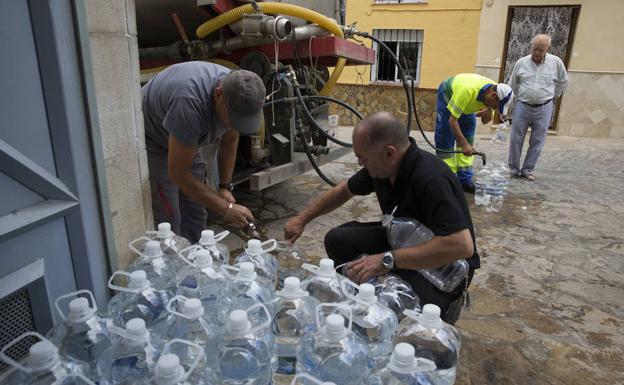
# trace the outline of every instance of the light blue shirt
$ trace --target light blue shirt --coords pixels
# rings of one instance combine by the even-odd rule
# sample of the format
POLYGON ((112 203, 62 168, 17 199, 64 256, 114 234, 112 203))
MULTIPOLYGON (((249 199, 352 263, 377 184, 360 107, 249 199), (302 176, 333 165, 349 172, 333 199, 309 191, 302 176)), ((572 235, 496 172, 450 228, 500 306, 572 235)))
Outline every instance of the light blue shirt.
POLYGON ((560 97, 569 84, 569 78, 565 67, 561 59, 554 55, 547 53, 542 63, 537 64, 532 60, 531 55, 524 56, 515 63, 510 79, 509 84, 513 91, 516 99, 524 103, 533 104, 539 104, 544 103, 556 97, 560 97))

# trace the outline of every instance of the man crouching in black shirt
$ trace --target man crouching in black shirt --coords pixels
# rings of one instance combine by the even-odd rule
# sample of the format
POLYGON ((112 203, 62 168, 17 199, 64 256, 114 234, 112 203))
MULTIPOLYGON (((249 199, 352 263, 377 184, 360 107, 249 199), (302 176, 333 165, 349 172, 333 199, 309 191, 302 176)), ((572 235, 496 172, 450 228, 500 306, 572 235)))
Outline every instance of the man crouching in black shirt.
POLYGON ((431 240, 413 247, 392 250, 388 242, 385 230, 380 222, 349 222, 331 230, 325 235, 325 246, 327 254, 337 265, 354 260, 364 253, 368 256, 351 263, 349 267, 349 275, 357 283, 363 283, 372 278, 392 271, 411 284, 421 301, 421 305, 432 303, 441 307, 442 318, 449 323, 453 323, 459 318, 461 297, 467 285, 464 281, 451 293, 441 292, 415 270, 439 267, 460 259, 466 259, 470 267, 466 282, 470 283, 474 272, 480 265, 471 218, 463 190, 456 177, 446 164, 434 155, 419 149, 401 122, 388 112, 378 112, 361 121, 353 131, 353 149, 361 169, 353 176, 315 199, 304 209, 286 223, 284 230, 286 241, 294 242, 302 235, 305 225, 318 216, 328 213, 341 206, 355 195, 367 195, 375 191, 382 212, 389 215, 396 206, 395 217, 416 218, 435 234, 431 240))

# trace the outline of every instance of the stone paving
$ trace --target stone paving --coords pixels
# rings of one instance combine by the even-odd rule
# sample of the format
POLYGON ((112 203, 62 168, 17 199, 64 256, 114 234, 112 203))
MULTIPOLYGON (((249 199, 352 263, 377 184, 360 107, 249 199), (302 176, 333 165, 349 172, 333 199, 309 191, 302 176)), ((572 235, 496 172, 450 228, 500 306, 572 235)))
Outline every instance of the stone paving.
MULTIPOLYGON (((549 136, 536 172, 537 182, 513 179, 501 213, 490 213, 470 202, 483 267, 475 275, 471 289, 473 307, 463 312, 457 325, 463 337, 457 384, 567 384, 624 384, 624 238, 621 231, 624 226, 624 140, 606 139, 584 139, 549 136)), ((329 188, 311 171, 258 193, 237 191, 237 200, 253 209, 260 229, 267 235, 281 239, 284 222, 314 197, 329 188)), ((375 220, 380 216, 375 196, 354 198, 342 207, 310 223, 298 244, 314 258, 324 257, 322 238, 330 228, 352 219, 375 220)), ((355 157, 351 154, 321 168, 335 180, 345 179, 358 169, 355 157)), ((489 162, 504 159, 507 144, 492 144, 489 136, 478 136, 475 148, 487 152, 489 162)), ((243 234, 236 231, 234 236, 228 238, 228 244, 235 249, 241 247, 243 234)), ((422 139, 414 134, 422 148, 426 146, 422 139)), ((287 379, 280 379, 278 384, 286 384, 287 379)))

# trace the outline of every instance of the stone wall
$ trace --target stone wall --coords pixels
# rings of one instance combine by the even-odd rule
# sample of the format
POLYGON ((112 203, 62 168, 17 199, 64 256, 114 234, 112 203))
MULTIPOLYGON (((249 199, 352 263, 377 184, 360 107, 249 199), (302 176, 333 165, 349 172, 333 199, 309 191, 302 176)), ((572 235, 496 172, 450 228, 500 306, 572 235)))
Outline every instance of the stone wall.
POLYGON ((152 228, 151 204, 140 95, 138 49, 134 0, 112 0, 106 1, 88 0, 86 3, 97 104, 102 141, 116 253, 111 262, 123 269, 134 257, 128 249, 128 241, 143 234, 147 228, 152 228))
MULTIPOLYGON (((396 116, 402 119, 407 119, 407 104, 405 92, 403 87, 394 85, 383 85, 377 84, 363 85, 337 84, 333 91, 331 96, 349 104, 357 110, 365 117, 375 112, 382 111, 390 111, 396 116)), ((433 131, 435 126, 436 98, 437 91, 432 89, 425 89, 417 88, 415 92, 419 120, 425 131, 433 131)), ((330 114, 336 114, 340 116, 340 125, 353 125, 357 123, 358 119, 349 111, 335 104, 331 104, 330 110, 330 114)), ((416 129, 416 123, 414 118, 412 121, 412 129, 416 129)))

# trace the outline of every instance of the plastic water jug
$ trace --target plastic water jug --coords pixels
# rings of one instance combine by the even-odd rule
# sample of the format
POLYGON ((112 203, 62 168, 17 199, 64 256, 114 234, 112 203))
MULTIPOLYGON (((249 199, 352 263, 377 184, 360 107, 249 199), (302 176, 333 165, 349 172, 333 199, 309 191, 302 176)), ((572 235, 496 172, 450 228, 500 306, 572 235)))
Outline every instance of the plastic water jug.
POLYGON ((283 241, 278 243, 275 252, 278 264, 278 277, 277 288, 284 288, 284 280, 288 277, 295 277, 302 281, 307 277, 307 271, 302 268, 302 265, 308 261, 307 255, 296 245, 283 241))
POLYGON ((110 321, 103 318, 99 315, 93 294, 87 290, 81 290, 58 297, 55 302, 55 306, 63 322, 49 332, 49 339, 58 346, 62 357, 85 366, 85 375, 92 378, 96 373, 97 360, 111 344, 107 325, 110 321), (69 310, 66 315, 60 308, 60 301, 73 297, 77 297, 69 302, 69 310), (84 297, 77 296, 82 294, 87 295, 91 301, 84 297))
POLYGON ((392 351, 392 341, 398 328, 398 321, 397 317, 392 310, 379 302, 375 294, 375 289, 373 285, 365 283, 359 286, 348 280, 344 280, 343 285, 350 285, 357 290, 357 295, 352 295, 350 291, 346 287, 342 290, 350 300, 349 305, 352 311, 353 323, 353 332, 367 344, 369 349, 369 356, 373 362, 373 367, 381 367, 383 362, 392 351))
POLYGON ((362 384, 369 373, 369 350, 365 342, 352 332, 352 326, 351 317, 349 317, 348 326, 345 328, 345 318, 338 314, 331 314, 326 318, 325 325, 321 326, 319 314, 322 306, 341 306, 334 304, 321 304, 317 309, 317 333, 303 337, 297 349, 297 373, 307 373, 323 381, 331 381, 337 384, 362 384))
POLYGON ((422 313, 406 310, 406 316, 400 323, 394 342, 398 344, 402 342, 408 343, 414 347, 417 357, 429 359, 435 363, 436 369, 434 374, 435 384, 450 385, 454 383, 458 364, 460 347, 460 335, 454 327, 442 321, 440 317, 440 308, 432 304, 428 304, 423 307, 422 313))
POLYGON ((152 379, 149 381, 150 385, 217 385, 217 382, 209 382, 200 375, 196 375, 199 370, 200 363, 205 360, 203 353, 203 349, 198 345, 189 341, 178 339, 173 339, 164 346, 163 353, 156 363, 152 379), (188 370, 185 370, 179 355, 172 353, 175 351, 193 351, 192 355, 193 359, 188 366, 188 370))
POLYGON ((167 222, 163 222, 158 224, 156 231, 146 231, 145 235, 134 240, 129 245, 130 249, 139 255, 143 252, 146 242, 150 240, 154 240, 158 242, 167 262, 176 270, 183 265, 177 258, 177 254, 183 249, 190 246, 190 241, 185 238, 175 234, 171 229, 171 224, 167 222))
POLYGON ((293 378, 291 383, 289 384, 292 385, 336 385, 335 383, 331 382, 324 382, 306 373, 297 373, 293 378))
MULTIPOLYGON (((217 327, 209 322, 200 300, 196 298, 188 298, 177 295, 171 299, 167 305, 167 310, 170 314, 165 322, 163 330, 163 337, 170 339, 179 339, 191 342, 203 347, 205 359, 199 362, 200 370, 206 372, 208 376, 212 379, 216 378, 218 374, 216 357, 217 347, 222 337, 222 331, 217 327)), ((182 360, 183 364, 188 365, 195 360, 196 356, 195 350, 183 346, 183 350, 174 351, 182 360)))
POLYGON ((86 379, 81 373, 82 368, 78 365, 72 364, 61 359, 58 348, 51 342, 38 333, 34 332, 26 332, 7 344, 0 352, 0 359, 15 369, 0 381, 1 385, 46 385, 57 384, 55 385, 93 384, 90 380, 86 379), (28 355, 25 362, 21 363, 9 357, 9 352, 11 348, 25 339, 34 337, 39 340, 30 347, 28 355))
POLYGON ((278 267, 276 257, 271 252, 276 249, 277 243, 275 239, 268 240, 264 242, 256 239, 251 239, 248 242, 244 252, 237 256, 234 262, 235 265, 239 265, 243 262, 250 262, 254 264, 255 270, 259 276, 271 282, 275 285, 277 277, 277 271, 278 267))
POLYGON ((134 385, 149 377, 155 366, 163 344, 159 341, 153 340, 144 320, 140 318, 135 318, 128 321, 125 328, 121 328, 114 326, 110 328, 113 344, 102 355, 98 360, 97 366, 100 379, 100 385, 134 385))
POLYGON ((229 264, 230 250, 225 244, 221 243, 230 233, 230 232, 226 230, 214 235, 214 230, 203 230, 201 233, 201 237, 197 244, 191 245, 179 251, 178 255, 189 261, 194 261, 196 252, 203 249, 208 251, 215 267, 218 267, 225 264, 229 264))
POLYGON ((253 306, 265 312, 265 321, 257 325, 252 324, 248 316, 248 311, 242 310, 235 310, 230 313, 226 327, 226 332, 222 343, 219 348, 218 359, 222 376, 221 385, 241 385, 245 384, 256 385, 268 385, 272 383, 272 364, 274 360, 275 342, 269 330, 271 318, 267 308, 262 304, 258 304, 253 306))
MULTIPOLYGON (((231 300, 232 306, 232 310, 237 309, 246 309, 257 303, 270 304, 273 299, 274 294, 273 285, 268 281, 263 279, 257 275, 251 262, 242 262, 238 267, 234 266, 222 266, 222 271, 230 281, 228 286, 227 297, 231 300)), ((256 320, 260 319, 253 313, 251 317, 256 320)))
POLYGON ((432 360, 415 357, 415 350, 413 346, 405 343, 400 343, 395 346, 388 363, 385 367, 375 371, 372 374, 367 380, 366 385, 401 385, 405 384, 414 385, 437 385, 433 376, 436 367, 432 360))
MULTIPOLYGON (((214 324, 218 324, 222 325, 231 307, 231 301, 227 295, 227 287, 228 283, 218 267, 215 267, 211 252, 205 249, 199 249, 195 254, 193 261, 186 260, 187 266, 181 269, 176 276, 177 294, 190 298, 198 298, 201 302, 209 321, 214 324)), ((184 258, 181 253, 180 257, 184 258)))
POLYGON ((284 288, 276 293, 276 297, 271 307, 273 310, 272 331, 276 341, 276 345, 278 366, 276 372, 282 374, 294 374, 296 370, 296 349, 302 337, 314 333, 316 329, 315 316, 316 308, 319 303, 315 298, 309 296, 307 292, 301 289, 301 285, 299 279, 295 277, 289 277, 285 279, 285 284, 284 288))
POLYGON ((407 309, 419 311, 419 313, 421 309, 419 296, 413 290, 410 284, 394 274, 385 274, 374 278, 370 283, 375 287, 375 292, 379 302, 390 308, 395 314, 399 321, 404 317, 403 311, 407 309))
POLYGON ((335 303, 343 301, 345 297, 342 291, 341 284, 342 277, 334 271, 334 261, 327 258, 325 258, 320 261, 319 266, 308 264, 303 264, 302 267, 306 270, 312 273, 312 275, 302 283, 302 288, 308 292, 310 296, 314 297, 322 303, 335 303))
POLYGON ((140 255, 129 267, 128 271, 142 270, 146 272, 148 279, 155 288, 160 290, 165 289, 171 289, 174 285, 174 275, 178 267, 174 267, 172 261, 179 261, 179 258, 171 258, 166 256, 163 252, 159 243, 154 240, 148 240, 140 251, 137 249, 132 249, 140 255))
POLYGON ((126 325, 128 321, 134 318, 139 318, 143 320, 149 329, 154 327, 156 323, 163 321, 166 317, 167 313, 165 308, 167 303, 173 295, 171 291, 167 290, 157 290, 152 287, 151 283, 147 278, 146 272, 142 270, 136 270, 131 273, 120 271, 116 271, 110 278, 108 284, 109 288, 120 292, 111 298, 108 305, 108 314, 115 325, 120 326, 126 325), (116 277, 126 277, 128 280, 127 286, 122 286, 114 283, 116 277))

